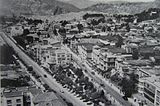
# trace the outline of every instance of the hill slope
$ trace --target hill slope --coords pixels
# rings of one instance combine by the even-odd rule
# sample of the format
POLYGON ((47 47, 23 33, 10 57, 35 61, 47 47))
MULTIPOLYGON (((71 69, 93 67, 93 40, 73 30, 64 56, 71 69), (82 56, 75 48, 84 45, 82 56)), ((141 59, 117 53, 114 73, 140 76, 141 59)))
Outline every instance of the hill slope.
POLYGON ((89 7, 95 4, 96 4, 98 3, 90 0, 57 0, 59 1, 66 2, 75 6, 81 9, 89 7))
POLYGON ((65 13, 72 12, 76 12, 80 10, 76 7, 70 4, 54 0, 1 0, 0 13, 3 14, 8 14, 6 13, 11 14, 11 13, 18 14, 32 14, 37 15, 35 14, 40 15, 53 15, 65 13))
POLYGON ((132 14, 139 13, 147 9, 157 7, 153 2, 144 2, 146 3, 142 2, 133 3, 127 2, 121 2, 117 3, 110 3, 106 4, 106 3, 104 4, 102 3, 94 5, 90 7, 84 9, 84 10, 91 11, 96 11, 110 13, 127 13, 132 14))

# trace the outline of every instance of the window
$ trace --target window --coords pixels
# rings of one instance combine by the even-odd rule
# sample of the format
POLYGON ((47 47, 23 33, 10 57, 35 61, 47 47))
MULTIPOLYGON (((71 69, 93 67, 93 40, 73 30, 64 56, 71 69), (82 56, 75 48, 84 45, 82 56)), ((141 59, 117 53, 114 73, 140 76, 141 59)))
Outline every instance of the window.
POLYGON ((16 106, 21 106, 21 104, 17 104, 16 106))
POLYGON ((62 58, 62 60, 67 60, 64 58, 62 58))
POLYGON ((150 97, 144 93, 144 95, 147 99, 153 103, 154 103, 154 99, 150 97))
POLYGON ((11 104, 12 102, 12 100, 7 100, 7 104, 11 104))
POLYGON ((160 99, 157 95, 156 101, 159 102, 160 102, 159 99, 160 101, 160 99))
POLYGON ((69 61, 70 59, 71 58, 66 59, 69 61))
POLYGON ((67 57, 70 57, 70 55, 67 55, 67 57))
POLYGON ((19 103, 21 102, 21 99, 16 99, 16 102, 19 103))
POLYGON ((145 88, 144 87, 144 92, 151 96, 152 97, 156 96, 155 95, 154 93, 149 90, 145 88))
POLYGON ((157 94, 160 98, 160 91, 157 91, 157 94))

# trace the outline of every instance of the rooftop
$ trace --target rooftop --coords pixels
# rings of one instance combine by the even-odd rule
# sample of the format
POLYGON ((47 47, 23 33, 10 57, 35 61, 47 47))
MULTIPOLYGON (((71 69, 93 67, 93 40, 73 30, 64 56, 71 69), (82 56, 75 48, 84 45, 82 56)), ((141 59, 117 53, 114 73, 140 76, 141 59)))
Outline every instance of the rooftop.
POLYGON ((33 101, 35 101, 33 102, 40 105, 38 106, 47 106, 45 105, 50 106, 67 106, 52 92, 45 92, 47 93, 42 93, 36 96, 33 101))
POLYGON ((40 37, 36 34, 28 34, 27 36, 29 37, 38 38, 40 37))
POLYGON ((26 93, 27 92, 31 92, 31 93, 33 96, 38 94, 43 92, 39 89, 38 89, 34 86, 28 86, 30 87, 27 86, 23 87, 19 87, 10 89, 9 87, 9 90, 8 89, 4 89, 4 95, 6 90, 7 91, 8 91, 10 92, 7 92, 7 96, 9 94, 9 95, 12 95, 12 92, 13 92, 13 96, 14 94, 14 93, 21 92, 26 93), (11 94, 10 94, 9 93, 11 93, 11 94))
POLYGON ((3 93, 4 97, 8 98, 17 97, 23 96, 23 92, 21 91, 8 91, 10 92, 5 92, 3 93))
POLYGON ((87 51, 92 51, 93 46, 97 44, 89 43, 80 43, 77 45, 85 47, 87 51))
POLYGON ((160 68, 160 67, 151 67, 147 66, 149 67, 141 67, 142 70, 152 75, 154 75, 159 76, 160 74, 160 70, 159 72, 160 68))
POLYGON ((125 49, 114 47, 116 46, 108 46, 109 51, 113 53, 114 54, 121 54, 126 53, 125 49))
POLYGON ((104 36, 99 36, 98 38, 102 40, 114 41, 118 41, 117 40, 116 36, 108 35, 104 36))
POLYGON ((145 78, 145 80, 149 82, 154 85, 160 89, 160 76, 153 76, 145 78))
POLYGON ((124 62, 124 63, 129 65, 136 66, 144 66, 151 65, 151 61, 149 60, 127 60, 125 61, 124 62))

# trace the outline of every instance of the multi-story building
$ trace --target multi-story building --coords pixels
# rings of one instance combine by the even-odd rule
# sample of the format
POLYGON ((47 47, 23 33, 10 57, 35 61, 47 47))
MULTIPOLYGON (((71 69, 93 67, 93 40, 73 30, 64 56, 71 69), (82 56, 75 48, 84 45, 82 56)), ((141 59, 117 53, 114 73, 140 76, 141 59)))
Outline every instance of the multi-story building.
POLYGON ((4 92, 3 94, 3 98, 2 102, 3 100, 2 106, 24 106, 23 104, 24 100, 23 97, 23 92, 19 91, 14 91, 16 92, 4 92))
POLYGON ((1 105, 4 106, 66 106, 66 103, 60 98, 55 95, 54 92, 45 92, 45 93, 43 92, 39 89, 35 87, 20 87, 13 89, 14 88, 10 89, 4 89, 4 91, 2 93, 2 101, 1 105))
POLYGON ((160 106, 160 78, 155 76, 151 76, 153 77, 149 77, 145 79, 144 86, 144 96, 150 106, 160 106))
POLYGON ((118 58, 116 61, 116 70, 119 72, 120 76, 124 77, 125 76, 130 73, 134 72, 139 75, 142 76, 139 74, 146 74, 144 73, 140 73, 140 71, 138 71, 139 67, 144 67, 142 66, 146 67, 147 65, 151 65, 151 61, 149 60, 132 60, 130 55, 129 55, 125 58, 118 58))
POLYGON ((55 53, 56 64, 61 65, 65 64, 69 64, 70 63, 72 59, 72 55, 68 52, 66 50, 60 49, 61 50, 56 50, 55 53))
POLYGON ((93 45, 92 56, 92 61, 97 65, 99 65, 100 61, 99 62, 100 53, 101 49, 100 51, 101 48, 97 45, 95 45, 94 47, 93 45))
POLYGON ((87 43, 82 43, 78 45, 78 52, 80 57, 83 61, 87 59, 91 59, 92 57, 92 49, 94 45, 95 44, 87 43))
POLYGON ((120 53, 116 53, 118 52, 114 50, 117 49, 119 50, 120 49, 110 46, 105 45, 107 46, 102 45, 104 46, 99 45, 98 47, 97 45, 93 47, 92 56, 92 61, 97 65, 99 69, 104 70, 111 69, 115 68, 113 69, 117 69, 117 65, 116 63, 118 58, 131 58, 131 55, 128 54, 128 55, 120 53))
POLYGON ((111 69, 116 67, 115 66, 116 55, 115 55, 108 51, 108 49, 105 49, 101 50, 101 51, 99 59, 100 60, 99 63, 100 61, 99 67, 100 69, 106 71, 107 69, 111 69))
MULTIPOLYGON (((145 92, 147 92, 146 87, 149 86, 144 84, 147 83, 148 83, 152 81, 154 84, 154 82, 157 83, 156 81, 157 81, 157 78, 160 74, 159 70, 160 68, 158 67, 148 67, 150 66, 145 67, 147 66, 143 67, 145 66, 137 68, 136 73, 139 77, 138 82, 138 87, 137 85, 138 89, 138 93, 141 95, 146 96, 145 92), (153 80, 154 78, 155 80, 153 80)), ((152 89, 154 90, 154 86, 152 89)))
POLYGON ((70 63, 72 59, 72 55, 68 52, 63 49, 59 49, 55 50, 56 49, 51 49, 50 51, 46 51, 46 52, 47 53, 43 54, 42 65, 46 63, 54 65, 70 64, 68 63, 70 63))

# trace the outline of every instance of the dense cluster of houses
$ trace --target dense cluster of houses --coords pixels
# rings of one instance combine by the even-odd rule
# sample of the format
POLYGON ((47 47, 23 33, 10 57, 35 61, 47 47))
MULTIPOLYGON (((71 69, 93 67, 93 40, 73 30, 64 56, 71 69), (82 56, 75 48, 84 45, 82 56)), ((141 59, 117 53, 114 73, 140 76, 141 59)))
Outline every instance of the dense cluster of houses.
POLYGON ((145 97, 148 102, 155 106, 160 106, 160 85, 159 87, 160 79, 159 80, 160 70, 160 20, 151 20, 145 21, 138 23, 135 19, 134 23, 127 23, 122 20, 121 21, 117 20, 113 17, 108 17, 110 18, 106 18, 106 22, 101 22, 97 25, 92 25, 90 18, 86 19, 78 20, 71 20, 66 23, 62 22, 51 21, 51 22, 47 20, 37 24, 38 25, 32 24, 28 25, 25 20, 15 26, 11 27, 11 35, 15 36, 23 34, 25 29, 29 29, 29 34, 26 35, 27 44, 25 50, 34 52, 35 60, 40 62, 41 66, 45 67, 49 67, 49 65, 66 65, 71 63, 72 59, 72 55, 62 47, 66 45, 74 52, 80 57, 82 62, 85 62, 95 69, 93 70, 103 73, 104 78, 108 73, 112 76, 118 74, 120 78, 126 77, 132 73, 138 75, 138 95, 145 97))

